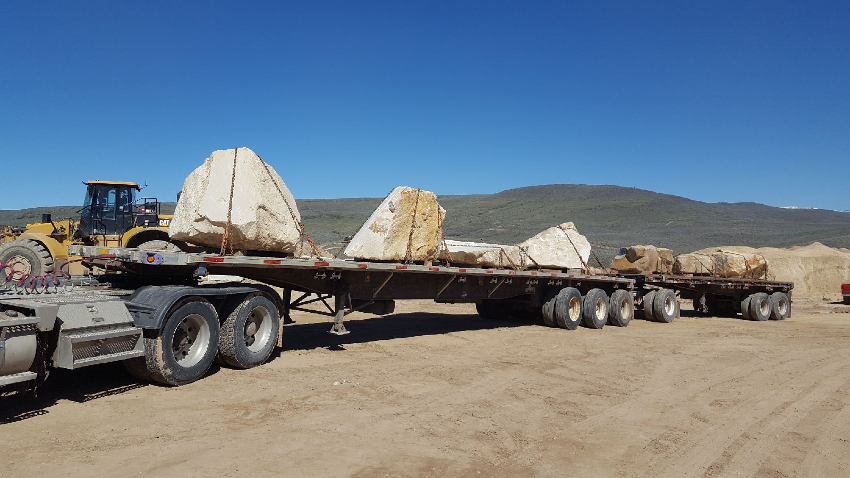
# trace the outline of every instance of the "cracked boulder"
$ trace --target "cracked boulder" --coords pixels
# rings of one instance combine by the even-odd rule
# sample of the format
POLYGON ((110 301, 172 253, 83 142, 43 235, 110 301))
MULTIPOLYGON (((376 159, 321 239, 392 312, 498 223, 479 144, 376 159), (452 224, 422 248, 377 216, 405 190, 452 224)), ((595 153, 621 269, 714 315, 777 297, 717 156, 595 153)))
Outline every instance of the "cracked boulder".
POLYGON ((227 250, 242 251, 271 251, 292 254, 302 241, 299 225, 301 219, 294 198, 281 178, 275 170, 250 149, 243 148, 214 151, 205 161, 186 178, 169 229, 170 238, 217 249, 222 246, 230 212, 230 223, 227 241, 227 250))
POLYGON ((443 224, 445 217, 445 210, 438 204, 436 195, 432 192, 404 186, 400 186, 393 189, 352 238, 344 252, 345 256, 367 260, 400 262, 404 261, 419 262, 431 261, 437 258, 443 235, 443 224))

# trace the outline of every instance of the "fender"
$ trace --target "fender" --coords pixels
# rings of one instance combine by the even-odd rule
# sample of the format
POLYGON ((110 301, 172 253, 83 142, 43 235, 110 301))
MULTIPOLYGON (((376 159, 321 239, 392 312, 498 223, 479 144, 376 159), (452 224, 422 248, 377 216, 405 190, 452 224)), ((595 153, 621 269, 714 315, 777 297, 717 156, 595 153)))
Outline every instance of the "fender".
MULTIPOLYGON (((154 237, 150 239, 140 241, 140 243, 145 242, 148 240, 159 239, 168 241, 169 237, 167 227, 150 227, 136 226, 125 232, 121 237, 120 243, 126 247, 135 238, 141 234, 150 234, 154 237), (162 237, 163 233, 165 237, 162 237)), ((139 246, 136 243, 133 247, 139 246)))
POLYGON ((184 298, 192 296, 199 296, 208 299, 216 308, 217 312, 221 314, 221 305, 224 299, 234 299, 258 292, 262 293, 275 303, 280 314, 283 310, 280 297, 274 290, 267 286, 259 284, 245 285, 225 285, 195 286, 144 286, 136 290, 129 298, 125 299, 125 305, 133 318, 135 326, 148 330, 160 330, 167 317, 177 302, 184 298))

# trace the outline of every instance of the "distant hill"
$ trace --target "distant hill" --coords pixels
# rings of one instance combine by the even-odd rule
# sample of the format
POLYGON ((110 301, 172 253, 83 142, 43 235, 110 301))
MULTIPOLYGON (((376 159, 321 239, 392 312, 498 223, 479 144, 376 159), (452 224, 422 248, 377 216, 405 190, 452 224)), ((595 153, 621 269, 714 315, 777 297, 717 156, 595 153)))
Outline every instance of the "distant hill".
MULTIPOLYGON (((777 208, 754 203, 706 203, 639 189, 614 186, 571 185, 548 185, 513 189, 494 194, 439 196, 440 203, 447 211, 445 230, 448 238, 511 244, 521 241, 552 225, 572 220, 581 233, 586 235, 603 261, 608 261, 620 247, 636 244, 652 244, 671 248, 677 253, 688 252, 714 246, 729 245, 784 247, 807 244, 817 241, 829 246, 850 248, 850 213, 821 210, 777 208)), ((352 199, 309 199, 297 200, 304 224, 316 242, 326 244, 340 241, 344 236, 354 234, 383 198, 356 198, 352 199)), ((39 221, 43 212, 51 212, 54 218, 75 216, 79 207, 46 207, 12 211, 0 211, 0 224, 19 225, 39 221)), ((175 203, 163 203, 163 213, 172 213, 175 203)))

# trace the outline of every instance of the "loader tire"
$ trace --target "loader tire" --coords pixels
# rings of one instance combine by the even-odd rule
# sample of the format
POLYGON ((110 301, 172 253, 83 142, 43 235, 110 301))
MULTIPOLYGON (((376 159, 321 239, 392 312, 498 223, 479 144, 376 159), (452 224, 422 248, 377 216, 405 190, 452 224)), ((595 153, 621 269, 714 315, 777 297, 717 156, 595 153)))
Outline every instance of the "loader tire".
POLYGON ((18 239, 7 243, 0 247, 0 261, 5 266, 1 273, 7 276, 14 270, 17 276, 29 274, 34 276, 43 275, 54 270, 55 261, 48 249, 42 244, 37 241, 29 239, 18 239))
POLYGON ((176 304, 166 318, 161 328, 154 337, 145 337, 145 355, 147 366, 153 380, 165 385, 175 386, 187 384, 199 379, 207 372, 217 354, 220 329, 218 316, 214 307, 207 301, 199 297, 190 297, 176 304))

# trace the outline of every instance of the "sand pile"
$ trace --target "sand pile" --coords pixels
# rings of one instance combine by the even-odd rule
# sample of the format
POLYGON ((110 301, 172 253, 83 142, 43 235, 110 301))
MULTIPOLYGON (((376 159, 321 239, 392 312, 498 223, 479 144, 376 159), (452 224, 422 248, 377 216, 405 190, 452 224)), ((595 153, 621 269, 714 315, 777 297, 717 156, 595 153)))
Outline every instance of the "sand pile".
MULTIPOLYGON (((806 246, 797 246, 785 249, 781 248, 754 248, 742 246, 729 246, 720 248, 741 253, 762 254, 769 263, 768 278, 773 280, 794 282, 793 297, 801 297, 836 300, 841 300, 840 284, 850 282, 850 250, 832 248, 816 242, 806 246)), ((719 248, 708 248, 697 252, 709 254, 719 248)))

